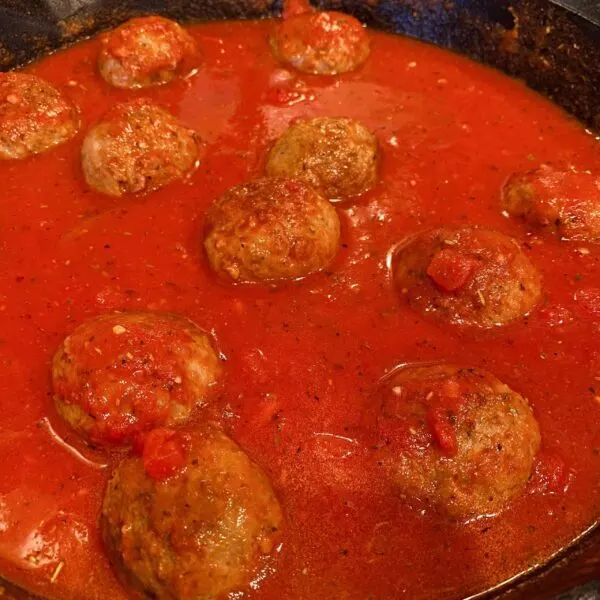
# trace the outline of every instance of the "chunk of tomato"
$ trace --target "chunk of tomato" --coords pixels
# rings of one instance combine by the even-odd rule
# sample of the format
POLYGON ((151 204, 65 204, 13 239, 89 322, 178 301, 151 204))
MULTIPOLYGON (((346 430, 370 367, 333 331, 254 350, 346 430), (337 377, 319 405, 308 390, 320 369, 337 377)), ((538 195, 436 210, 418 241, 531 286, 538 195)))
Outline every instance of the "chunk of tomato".
POLYGON ((429 409, 427 415, 427 422, 434 440, 437 444, 444 455, 450 457, 456 456, 458 452, 457 427, 457 421, 462 401, 462 395, 459 383, 454 379, 450 379, 445 381, 435 389, 431 391, 431 396, 429 399, 429 409))
POLYGON ((443 291, 453 292, 458 290, 465 286, 472 278, 478 266, 478 260, 457 249, 452 248, 448 248, 439 251, 434 255, 427 269, 427 274, 443 291))
POLYGON ((444 455, 450 457, 456 456, 458 449, 458 444, 455 426, 452 421, 456 417, 443 406, 437 406, 428 412, 427 417, 427 422, 435 441, 444 455))

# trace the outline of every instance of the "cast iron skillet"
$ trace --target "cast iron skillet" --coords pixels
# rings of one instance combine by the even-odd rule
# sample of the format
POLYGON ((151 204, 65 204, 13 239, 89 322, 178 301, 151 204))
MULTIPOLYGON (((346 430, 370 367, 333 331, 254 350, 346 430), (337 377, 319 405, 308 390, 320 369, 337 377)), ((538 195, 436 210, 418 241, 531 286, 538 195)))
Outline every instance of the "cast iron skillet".
MULTIPOLYGON (((522 79, 584 122, 592 131, 600 129, 600 104, 597 100, 597 92, 600 88, 600 3, 589 0, 413 0, 318 0, 322 8, 333 8, 351 13, 370 25, 387 31, 409 35, 457 51, 522 79)), ((0 70, 7 70, 24 64, 121 22, 134 15, 154 13, 184 21, 198 20, 258 18, 278 15, 282 0, 99 0, 0 0, 0 70)), ((559 600, 600 600, 600 527, 590 531, 577 542, 554 558, 546 567, 524 575, 505 585, 481 595, 489 599, 516 600, 549 599, 567 591, 559 600)), ((33 600, 32 596, 0 579, 0 594, 4 600, 33 600)))

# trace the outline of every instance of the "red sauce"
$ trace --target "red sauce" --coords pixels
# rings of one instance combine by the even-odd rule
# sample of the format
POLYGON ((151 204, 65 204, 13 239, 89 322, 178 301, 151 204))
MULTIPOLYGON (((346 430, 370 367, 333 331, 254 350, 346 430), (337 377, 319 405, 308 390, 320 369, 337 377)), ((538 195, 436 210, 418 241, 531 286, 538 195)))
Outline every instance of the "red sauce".
POLYGON ((162 429, 156 429, 148 433, 143 442, 143 451, 142 455, 145 472, 152 478, 156 480, 164 480, 174 475, 185 465, 186 453, 186 443, 184 438, 176 431, 160 428, 162 429))
POLYGON ((359 71, 334 78, 301 75, 281 84, 281 67, 271 56, 267 41, 272 22, 207 24, 191 27, 205 61, 194 77, 140 93, 111 89, 94 69, 100 43, 95 39, 49 58, 27 69, 64 88, 81 109, 84 131, 115 102, 148 95, 198 131, 207 145, 202 164, 189 181, 176 183, 145 197, 115 200, 86 190, 80 168, 79 151, 83 134, 49 153, 26 161, 0 163, 3 192, 0 198, 0 360, 4 369, 0 385, 0 572, 36 592, 66 599, 124 598, 127 594, 116 579, 101 546, 97 524, 105 483, 118 456, 84 447, 56 416, 51 397, 50 360, 61 340, 86 318, 116 309, 159 309, 180 312, 215 334, 226 360, 221 387, 199 418, 215 418, 270 475, 283 505, 286 523, 282 547, 271 572, 247 596, 263 600, 320 598, 377 599, 452 597, 476 592, 546 559, 597 520, 600 504, 600 365, 599 332, 600 246, 564 242, 500 214, 499 190, 511 172, 530 169, 552 159, 599 171, 597 143, 578 123, 516 81, 453 54, 410 40, 372 32, 372 56, 359 71), (453 523, 428 510, 419 512, 397 497, 370 463, 372 395, 379 379, 398 363, 442 359, 488 370, 529 399, 542 429, 544 459, 525 493, 498 516, 465 524, 453 523), (343 115, 359 119, 375 132, 382 149, 381 182, 361 199, 340 204, 344 246, 330 271, 276 289, 265 286, 234 286, 221 283, 209 272, 201 247, 203 216, 210 203, 229 188, 261 173, 267 148, 293 119, 303 115, 343 115), (387 251, 407 235, 431 226, 481 224, 516 237, 544 277, 545 303, 527 319, 485 334, 463 333, 420 317, 396 299, 386 264, 387 251), (274 87, 300 93, 273 104, 274 87))

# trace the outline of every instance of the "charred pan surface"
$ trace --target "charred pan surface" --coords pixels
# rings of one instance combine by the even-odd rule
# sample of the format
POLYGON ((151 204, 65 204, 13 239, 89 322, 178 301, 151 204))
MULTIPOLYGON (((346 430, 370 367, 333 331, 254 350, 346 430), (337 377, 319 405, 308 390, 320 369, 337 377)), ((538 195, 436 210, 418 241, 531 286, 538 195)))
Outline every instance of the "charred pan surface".
MULTIPOLYGON (((596 25, 546 0, 402 0, 333 0, 318 3, 321 8, 346 11, 377 28, 416 37, 462 53, 523 79, 533 88, 548 96, 577 117, 593 127, 600 128, 600 117, 595 90, 600 87, 600 44, 596 25)), ((182 21, 261 18, 278 14, 282 0, 177 0, 167 3, 156 0, 108 0, 98 3, 87 0, 38 0, 26 2, 6 0, 0 8, 0 69, 8 69, 31 61, 46 53, 118 24, 134 16, 154 13, 182 21)))
POLYGON ((46 54, 86 38, 103 30, 112 28, 133 17, 157 14, 180 22, 234 19, 255 19, 278 15, 282 0, 174 0, 167 2, 156 0, 4 0, 0 6, 0 70, 8 70, 36 60, 46 54))
POLYGON ((419 38, 456 51, 524 80, 532 87, 552 99, 581 120, 595 128, 600 127, 600 112, 595 91, 600 85, 600 40, 597 26, 577 15, 546 0, 423 0, 405 0, 400 3, 393 0, 335 0, 321 3, 323 8, 344 10, 378 28, 419 38))

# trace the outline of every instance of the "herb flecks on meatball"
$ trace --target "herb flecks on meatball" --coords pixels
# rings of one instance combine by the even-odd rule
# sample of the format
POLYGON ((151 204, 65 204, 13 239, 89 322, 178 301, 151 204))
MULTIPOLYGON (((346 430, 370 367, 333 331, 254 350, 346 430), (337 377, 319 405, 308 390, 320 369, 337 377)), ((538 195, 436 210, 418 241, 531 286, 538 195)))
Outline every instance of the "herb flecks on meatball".
POLYGON ((370 55, 370 44, 368 35, 361 23, 350 15, 333 11, 324 11, 295 15, 283 20, 276 25, 271 37, 271 47, 274 55, 277 59, 294 67, 300 71, 313 74, 332 75, 356 70, 370 55))
POLYGON ((380 411, 378 422, 381 441, 381 463, 399 494, 431 504, 444 513, 456 518, 465 519, 498 512, 523 491, 533 469, 534 458, 540 447, 539 427, 526 400, 488 372, 446 364, 401 367, 385 380, 378 392, 380 411))
POLYGON ((281 178, 262 178, 232 188, 213 203, 206 216, 204 244, 210 265, 216 273, 234 282, 258 282, 297 279, 326 268, 337 253, 340 241, 340 223, 335 208, 311 187, 300 180, 281 178))
POLYGON ((378 156, 378 147, 377 140, 369 130, 359 122, 350 118, 318 117, 312 119, 295 123, 279 138, 270 152, 266 168, 269 175, 278 176, 296 177, 310 184, 323 195, 330 199, 339 199, 362 194, 370 189, 377 182, 378 156))
POLYGON ((0 160, 23 159, 33 155, 45 152, 71 139, 76 133, 79 126, 78 111, 71 101, 53 85, 33 75, 15 72, 0 73, 0 160))
POLYGON ((85 178, 90 187, 104 194, 115 196, 153 191, 182 178, 194 168, 199 154, 198 136, 167 111, 145 99, 140 99, 118 105, 108 112, 103 119, 88 132, 82 147, 82 165, 85 178))
POLYGON ((523 173, 516 173, 509 178, 502 191, 501 207, 510 215, 521 218, 534 227, 545 229, 566 240, 590 242, 600 242, 600 177, 591 173, 574 169, 558 170, 549 165, 543 165, 538 169, 523 173))
POLYGON ((126 312, 100 316, 84 322, 64 340, 54 356, 52 376, 57 411, 71 427, 89 441, 104 444, 126 444, 134 441, 137 436, 152 428, 184 422, 194 409, 206 401, 209 389, 217 380, 221 371, 220 362, 209 336, 192 322, 181 316, 168 313, 126 312))
POLYGON ((195 41, 178 23, 162 17, 153 16, 132 19, 102 37, 102 47, 98 60, 98 69, 103 78, 114 87, 130 89, 150 87, 167 83, 181 75, 185 75, 195 66, 198 59, 195 41))
POLYGON ((276 545, 282 524, 281 509, 267 476, 236 444, 220 432, 211 429, 201 432, 160 432, 151 452, 144 447, 144 456, 125 459, 115 470, 106 490, 101 517, 102 536, 112 562, 121 576, 138 590, 153 597, 177 600, 220 599, 233 592, 244 591, 276 545), (156 473, 157 463, 164 463, 164 455, 177 455, 176 466, 167 473, 156 473), (162 448, 160 440, 173 447, 162 448))
POLYGON ((392 263, 393 278, 398 295, 417 311, 434 319, 451 324, 487 328, 506 324, 529 313, 540 300, 542 291, 541 278, 537 270, 514 239, 495 231, 471 227, 457 229, 441 228, 414 235, 396 250, 392 263))

